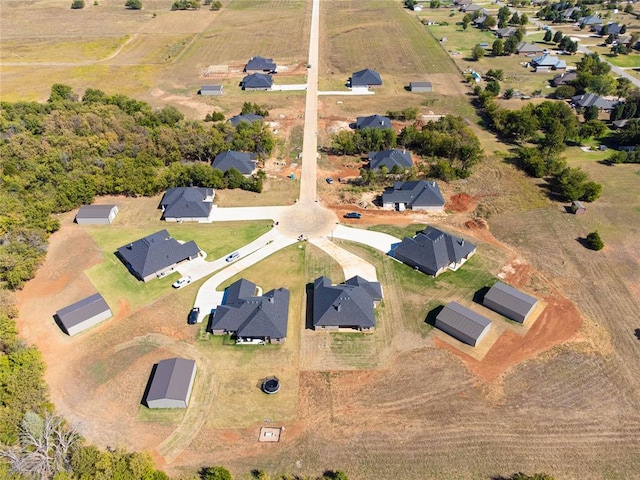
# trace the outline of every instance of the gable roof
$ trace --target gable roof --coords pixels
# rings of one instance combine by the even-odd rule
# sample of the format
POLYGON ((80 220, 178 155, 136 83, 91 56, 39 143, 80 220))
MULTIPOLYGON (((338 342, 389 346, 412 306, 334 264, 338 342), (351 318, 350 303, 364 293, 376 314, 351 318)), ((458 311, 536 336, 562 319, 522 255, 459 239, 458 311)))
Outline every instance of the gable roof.
POLYGON ((212 163, 212 167, 221 170, 223 173, 232 168, 235 168, 244 175, 250 175, 256 168, 256 161, 251 159, 250 153, 229 150, 220 153, 215 157, 212 163))
POLYGON ((428 274, 436 275, 439 271, 453 263, 458 263, 465 258, 476 249, 476 245, 432 227, 428 226, 424 231, 411 238, 405 237, 393 252, 394 257, 404 262, 417 266, 428 274))
POLYGON ((223 85, 202 85, 200 89, 200 93, 207 92, 222 92, 223 90, 223 85))
POLYGON ((512 26, 508 26, 497 30, 495 32, 497 36, 503 38, 511 36, 516 34, 517 30, 517 28, 512 26))
POLYGON ((384 166, 386 166, 390 172, 396 165, 401 168, 407 168, 413 165, 411 154, 409 152, 394 149, 390 150, 386 150, 377 152, 370 152, 369 155, 369 169, 376 170, 384 166))
POLYGON ((435 181, 429 182, 422 180, 417 181, 401 182, 395 182, 392 188, 386 190, 382 197, 383 204, 390 203, 403 203, 412 206, 444 206, 445 202, 438 185, 435 181))
POLYGON ((242 81, 243 88, 269 88, 273 85, 273 81, 271 76, 267 74, 259 73, 254 73, 244 77, 242 81))
POLYGON ((495 310, 511 319, 518 321, 523 321, 537 303, 537 299, 502 282, 496 282, 486 294, 482 303, 487 307, 495 310))
POLYGON ((222 330, 236 333, 237 337, 268 337, 276 339, 285 338, 287 333, 289 298, 290 294, 287 289, 281 288, 272 290, 259 297, 254 296, 256 285, 244 279, 240 279, 226 289, 223 304, 216 309, 211 322, 211 330, 222 330))
POLYGON ((191 379, 195 368, 195 361, 181 358, 172 358, 159 361, 152 380, 146 399, 148 401, 167 399, 188 401, 191 383, 191 379))
POLYGON ((370 328, 375 327, 374 300, 382 299, 381 285, 377 282, 369 282, 360 277, 354 277, 339 285, 332 285, 330 278, 323 276, 314 280, 313 295, 313 316, 312 320, 314 327, 319 326, 324 327, 328 326, 370 328))
POLYGON ((240 122, 254 123, 252 122, 256 121, 263 121, 264 117, 260 115, 252 114, 240 114, 230 118, 228 121, 236 128, 240 122))
POLYGON ((351 81, 350 83, 352 87, 357 86, 382 85, 382 80, 378 72, 370 69, 365 69, 353 73, 351 77, 351 81))
POLYGON ((557 56, 546 53, 539 56, 533 58, 531 62, 533 66, 540 67, 545 67, 566 68, 566 61, 562 60, 557 56))
POLYGON ((118 255, 129 265, 131 270, 138 276, 143 279, 183 260, 195 257, 199 254, 199 249, 194 241, 190 241, 182 244, 170 236, 166 229, 162 230, 131 243, 117 249, 118 255))
POLYGON ((61 309, 56 312, 57 317, 67 332, 74 327, 97 315, 104 313, 111 313, 110 308, 102 296, 98 292, 77 302, 61 309))
POLYGON ((477 341, 491 324, 491 321, 485 317, 463 306, 456 302, 449 302, 441 311, 437 316, 437 322, 441 323, 453 330, 473 339, 477 341))
POLYGON ((587 108, 585 107, 595 106, 599 109, 605 110, 609 110, 615 107, 618 102, 606 99, 593 93, 578 95, 572 97, 572 103, 580 107, 587 108))
POLYGON ((594 32, 600 35, 604 35, 605 26, 607 29, 607 34, 619 35, 622 29, 622 25, 615 23, 609 23, 605 25, 600 24, 593 27, 594 32))
POLYGON ((197 187, 176 187, 167 189, 160 203, 163 210, 163 218, 198 218, 196 217, 208 218, 212 208, 214 192, 213 188, 197 187))
POLYGON ((83 205, 79 210, 75 218, 78 219, 94 219, 98 218, 103 219, 108 219, 116 205, 83 205))
POLYGON ((391 122, 389 118, 385 116, 375 114, 370 116, 356 117, 356 129, 372 128, 376 128, 380 129, 387 128, 392 128, 391 122))
POLYGON ((578 19, 578 22, 582 25, 588 25, 586 26, 600 24, 602 23, 602 19, 596 15, 590 15, 588 16, 582 17, 578 19))
POLYGON ((570 71, 555 76, 551 82, 553 86, 557 86, 564 85, 577 79, 578 75, 576 71, 570 71))
POLYGON ((543 52, 544 48, 538 45, 525 42, 522 42, 518 43, 517 48, 518 53, 538 53, 543 52))
POLYGON ((266 58, 259 56, 255 56, 250 58, 245 67, 245 71, 253 70, 272 71, 276 71, 276 63, 274 63, 272 58, 266 58))

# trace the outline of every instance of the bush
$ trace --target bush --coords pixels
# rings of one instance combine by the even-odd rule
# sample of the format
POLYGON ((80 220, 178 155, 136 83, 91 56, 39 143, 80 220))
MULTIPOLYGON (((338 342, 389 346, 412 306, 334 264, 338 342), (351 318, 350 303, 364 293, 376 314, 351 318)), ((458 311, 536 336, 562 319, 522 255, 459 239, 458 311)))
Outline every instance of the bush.
POLYGON ((221 112, 215 111, 211 113, 206 115, 204 121, 209 122, 224 121, 225 119, 225 115, 221 112))
POLYGON ((84 0, 73 0, 71 5, 71 9, 82 9, 85 7, 85 3, 84 0))
POLYGON ((571 98, 576 95, 576 91, 574 87, 570 85, 562 85, 558 87, 557 88, 555 94, 556 98, 559 99, 564 99, 571 98))
POLYGON ((485 56, 485 49, 481 46, 478 44, 476 45, 475 45, 471 53, 473 61, 477 61, 485 56))
POLYGON ((204 480, 232 480, 232 476, 230 472, 226 468, 219 466, 210 467, 203 470, 203 476, 202 474, 204 480))
POLYGON ((598 251, 604 249, 604 243, 601 238, 598 232, 595 231, 588 234, 586 238, 588 248, 598 251))
POLYGON ((142 8, 142 4, 141 0, 127 0, 124 6, 128 9, 135 10, 139 10, 142 8))

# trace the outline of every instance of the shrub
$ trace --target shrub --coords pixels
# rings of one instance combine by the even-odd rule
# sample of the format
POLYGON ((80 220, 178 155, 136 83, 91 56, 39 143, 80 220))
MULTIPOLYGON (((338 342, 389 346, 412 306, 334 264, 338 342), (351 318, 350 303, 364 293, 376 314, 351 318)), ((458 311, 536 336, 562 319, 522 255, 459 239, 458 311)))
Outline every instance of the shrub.
POLYGON ((139 10, 142 8, 142 4, 141 0, 127 0, 124 6, 128 9, 135 10, 139 10))
POLYGON ((84 0, 73 0, 71 5, 71 9, 82 9, 85 7, 85 3, 84 0))
POLYGON ((598 251, 604 249, 604 243, 601 238, 598 232, 595 231, 588 234, 586 238, 588 248, 598 251))

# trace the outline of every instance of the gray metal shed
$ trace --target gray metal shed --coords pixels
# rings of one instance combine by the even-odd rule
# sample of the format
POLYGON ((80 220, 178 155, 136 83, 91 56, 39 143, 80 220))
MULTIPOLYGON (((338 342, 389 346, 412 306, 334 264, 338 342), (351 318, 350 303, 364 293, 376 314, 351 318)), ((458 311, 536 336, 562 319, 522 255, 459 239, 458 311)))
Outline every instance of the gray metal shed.
POLYGON ((112 313, 108 305, 102 296, 98 292, 56 312, 55 316, 58 324, 70 337, 97 324, 111 317, 112 313))
POLYGON ((508 318, 518 322, 523 323, 535 307, 537 303, 537 299, 501 282, 498 282, 492 286, 485 296, 483 302, 484 306, 508 318))
POLYGON ((223 94, 223 86, 221 85, 203 85, 200 89, 199 94, 203 96, 219 96, 223 94))
POLYGON ((87 205, 80 208, 75 218, 77 224, 111 224, 118 213, 118 207, 115 205, 87 205))
POLYGON ((157 364, 146 398, 146 403, 149 408, 187 408, 192 390, 196 372, 196 365, 194 360, 179 358, 163 359, 157 364))
POLYGON ((409 86, 409 90, 412 92, 432 92, 432 83, 430 82, 410 82, 409 86))
POLYGON ((435 327, 439 329, 459 340, 472 346, 476 346, 481 339, 488 331, 491 325, 491 321, 485 317, 455 302, 450 302, 436 317, 435 327))

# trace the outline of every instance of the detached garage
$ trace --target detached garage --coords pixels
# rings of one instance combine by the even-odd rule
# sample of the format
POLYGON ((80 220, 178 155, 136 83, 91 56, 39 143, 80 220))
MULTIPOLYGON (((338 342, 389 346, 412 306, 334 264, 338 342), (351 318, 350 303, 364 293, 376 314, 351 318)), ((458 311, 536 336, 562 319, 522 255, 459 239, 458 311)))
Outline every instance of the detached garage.
POLYGON ((196 373, 196 365, 194 360, 179 358, 173 358, 160 361, 152 374, 153 375, 146 398, 146 404, 148 408, 187 408, 189 401, 196 373))
POLYGON ((118 213, 118 207, 115 205, 88 205, 80 207, 75 219, 77 224, 111 224, 118 213))
POLYGON ((97 324, 111 317, 112 313, 108 305, 104 299, 99 293, 93 295, 60 310, 56 312, 55 316, 58 324, 70 337, 97 324))
POLYGON ((476 346, 483 336, 489 331, 491 324, 490 320, 455 302, 450 302, 436 317, 435 327, 439 329, 459 340, 469 345, 476 346))
POLYGON ((498 282, 492 286, 485 296, 483 302, 484 306, 510 319, 520 323, 524 323, 537 304, 537 299, 501 282, 498 282))

